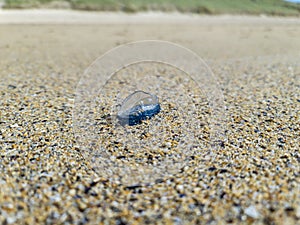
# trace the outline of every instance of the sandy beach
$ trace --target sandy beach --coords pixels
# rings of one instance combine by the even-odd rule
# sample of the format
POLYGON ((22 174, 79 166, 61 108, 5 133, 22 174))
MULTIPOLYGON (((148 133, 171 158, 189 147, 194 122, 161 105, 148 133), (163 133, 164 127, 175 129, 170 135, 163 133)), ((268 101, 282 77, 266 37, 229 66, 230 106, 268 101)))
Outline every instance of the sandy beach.
MULTIPOLYGON (((0 223, 7 224, 289 224, 298 224, 300 220, 300 157, 299 153, 300 133, 299 121, 300 115, 300 32, 299 19, 261 16, 203 16, 154 13, 135 14, 109 13, 93 13, 58 10, 23 10, 0 10, 0 207, 0 223), (141 184, 130 186, 109 181, 92 170, 90 162, 83 157, 82 150, 74 137, 72 116, 77 85, 85 69, 98 57, 117 45, 140 40, 163 40, 173 42, 191 49, 207 62, 218 80, 224 96, 227 122, 224 126, 226 137, 212 161, 204 160, 201 155, 191 157, 190 164, 175 174, 171 174, 165 179, 158 179, 156 183, 148 186, 141 184)), ((119 151, 116 137, 104 132, 103 137, 119 151)), ((207 116, 206 110, 197 111, 199 118, 207 116)), ((111 90, 118 89, 117 83, 111 82, 111 90)), ((156 118, 162 118, 170 116, 166 111, 156 118)), ((119 76, 126 77, 126 71, 119 76)), ((145 128, 141 126, 136 133, 145 128)), ((146 72, 152 71, 150 66, 146 72)))

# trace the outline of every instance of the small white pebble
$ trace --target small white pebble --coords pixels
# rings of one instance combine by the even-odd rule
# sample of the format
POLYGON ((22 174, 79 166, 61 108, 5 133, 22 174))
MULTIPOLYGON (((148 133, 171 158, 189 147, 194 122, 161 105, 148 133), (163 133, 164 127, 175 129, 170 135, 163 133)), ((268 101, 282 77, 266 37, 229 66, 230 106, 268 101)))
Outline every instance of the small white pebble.
POLYGON ((6 221, 8 225, 9 224, 12 224, 16 222, 16 218, 14 217, 7 217, 6 221))
POLYGON ((75 189, 71 189, 69 192, 69 193, 71 196, 75 196, 76 194, 76 190, 75 189))
POLYGON ((165 204, 166 202, 167 204, 168 198, 165 196, 163 196, 161 199, 161 203, 165 204))
POLYGON ((18 128, 20 126, 16 123, 10 126, 13 128, 18 128))
POLYGON ((171 148, 172 144, 170 142, 166 142, 166 146, 169 148, 171 148))
POLYGON ((255 219, 259 218, 260 215, 256 209, 256 207, 252 205, 245 209, 245 213, 246 215, 255 219))
POLYGON ((300 217, 300 206, 298 206, 296 210, 296 215, 299 219, 300 217))
POLYGON ((183 185, 177 185, 177 189, 181 191, 185 188, 184 187, 183 185))

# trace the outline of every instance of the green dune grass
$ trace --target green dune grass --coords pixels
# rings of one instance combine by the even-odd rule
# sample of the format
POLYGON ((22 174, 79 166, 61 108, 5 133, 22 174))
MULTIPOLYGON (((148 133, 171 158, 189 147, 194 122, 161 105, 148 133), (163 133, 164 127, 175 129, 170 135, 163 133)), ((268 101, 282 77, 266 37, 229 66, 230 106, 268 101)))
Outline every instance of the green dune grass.
POLYGON ((255 14, 253 15, 262 14, 272 15, 291 16, 300 16, 300 5, 298 4, 284 2, 283 0, 6 0, 5 8, 31 8, 55 6, 66 5, 73 9, 86 10, 122 11, 129 12, 134 12, 150 10, 169 11, 191 12, 195 13, 212 14, 255 14))

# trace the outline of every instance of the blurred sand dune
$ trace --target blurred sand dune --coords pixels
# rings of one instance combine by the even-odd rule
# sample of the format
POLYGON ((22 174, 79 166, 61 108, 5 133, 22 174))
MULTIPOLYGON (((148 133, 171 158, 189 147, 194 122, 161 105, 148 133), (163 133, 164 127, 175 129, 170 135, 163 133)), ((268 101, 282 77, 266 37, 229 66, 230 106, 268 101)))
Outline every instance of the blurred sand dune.
POLYGON ((93 12, 69 10, 36 9, 31 9, 27 10, 0 10, 0 24, 57 24, 55 23, 64 24, 119 24, 127 24, 170 23, 193 23, 208 24, 239 23, 252 23, 281 24, 285 24, 289 23, 298 24, 300 23, 300 19, 291 17, 268 17, 264 15, 259 16, 229 15, 221 15, 213 16, 205 15, 173 13, 153 12, 146 12, 130 14, 119 12, 93 12))

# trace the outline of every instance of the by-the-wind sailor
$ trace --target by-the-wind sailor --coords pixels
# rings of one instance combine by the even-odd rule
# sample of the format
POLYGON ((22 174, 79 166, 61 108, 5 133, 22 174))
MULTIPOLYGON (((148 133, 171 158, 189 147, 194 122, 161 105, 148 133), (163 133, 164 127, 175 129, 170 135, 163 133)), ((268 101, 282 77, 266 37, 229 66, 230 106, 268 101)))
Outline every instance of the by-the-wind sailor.
POLYGON ((143 120, 148 119, 160 112, 161 108, 157 96, 147 93, 143 91, 135 91, 135 92, 128 96, 123 102, 118 112, 117 117, 120 123, 120 124, 125 125, 127 124, 131 126, 134 125, 138 124, 143 120))

